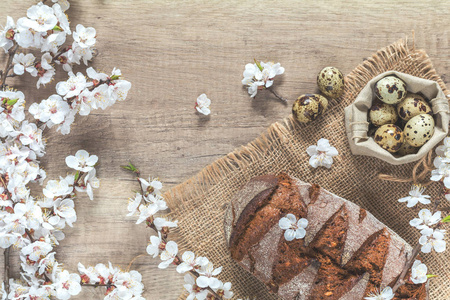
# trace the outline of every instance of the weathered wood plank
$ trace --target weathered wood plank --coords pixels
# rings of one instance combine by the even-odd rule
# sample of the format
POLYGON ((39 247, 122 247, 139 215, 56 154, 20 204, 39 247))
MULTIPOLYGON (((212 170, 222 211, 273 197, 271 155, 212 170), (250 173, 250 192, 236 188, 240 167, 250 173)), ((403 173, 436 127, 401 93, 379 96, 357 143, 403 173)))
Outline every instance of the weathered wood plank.
MULTIPOLYGON (((99 176, 103 182, 93 202, 84 197, 77 202, 78 220, 73 229, 66 230, 67 237, 58 248, 58 258, 70 271, 75 271, 77 262, 92 264, 110 261, 125 268, 134 256, 144 253, 150 233, 143 225, 134 225, 133 218, 126 218, 126 200, 137 186, 129 175, 118 168, 129 159, 142 168, 143 173, 161 177, 168 189, 192 176, 209 163, 257 137, 269 124, 288 115, 292 107, 276 100, 269 93, 261 93, 256 100, 250 100, 240 83, 243 66, 254 58, 279 61, 286 69, 286 74, 276 81, 277 91, 291 100, 303 93, 314 92, 316 75, 323 66, 334 65, 346 73, 377 49, 391 43, 415 30, 416 46, 425 48, 445 80, 450 65, 449 46, 450 21, 447 15, 450 5, 448 1, 371 1, 354 0, 343 3, 335 1, 279 1, 275 2, 249 1, 175 1, 77 0, 68 12, 73 28, 79 23, 97 28, 99 56, 95 59, 94 67, 108 72, 117 65, 133 84, 128 100, 105 111, 97 111, 88 117, 78 119, 70 136, 62 136, 53 130, 48 131, 48 152, 43 161, 50 178, 67 173, 63 157, 82 148, 100 156, 99 176), (205 92, 212 100, 212 116, 199 117, 193 110, 195 98, 205 92)), ((157 270, 157 261, 143 256, 133 266, 143 274, 147 299, 175 299, 182 288, 182 278, 173 268, 157 270)), ((34 93, 35 79, 26 75, 11 82, 17 88, 25 92, 29 103, 43 99, 54 92, 53 85, 34 93)), ((1 23, 8 14, 18 19, 34 1, 0 1, 1 23)), ((101 299, 101 291, 86 290, 76 299, 101 299)))

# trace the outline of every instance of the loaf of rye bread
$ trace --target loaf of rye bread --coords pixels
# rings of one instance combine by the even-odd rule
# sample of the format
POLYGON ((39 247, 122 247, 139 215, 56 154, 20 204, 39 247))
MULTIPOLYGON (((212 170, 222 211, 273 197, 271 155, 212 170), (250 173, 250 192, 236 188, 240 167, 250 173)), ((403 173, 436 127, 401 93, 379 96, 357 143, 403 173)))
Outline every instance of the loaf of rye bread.
MULTIPOLYGON (((232 256, 242 267, 264 282, 270 291, 277 294, 286 300, 327 299, 354 300, 361 299, 380 288, 388 285, 392 286, 402 271, 412 252, 411 246, 366 210, 315 185, 309 184, 283 173, 277 176, 267 175, 253 178, 235 195, 226 211, 224 225, 226 241, 232 256), (293 214, 298 218, 306 218, 309 222, 304 239, 285 240, 283 231, 278 224, 280 219, 289 213, 293 214)), ((405 277, 407 283, 398 289, 394 299, 424 300, 428 298, 425 284, 415 285, 408 281, 410 274, 405 277)))

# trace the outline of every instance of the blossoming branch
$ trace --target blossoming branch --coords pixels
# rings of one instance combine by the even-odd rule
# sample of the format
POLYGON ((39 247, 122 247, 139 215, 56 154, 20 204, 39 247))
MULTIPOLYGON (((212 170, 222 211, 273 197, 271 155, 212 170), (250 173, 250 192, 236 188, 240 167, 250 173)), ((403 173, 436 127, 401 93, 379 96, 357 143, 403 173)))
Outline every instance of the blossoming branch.
POLYGON ((126 166, 121 167, 130 171, 135 175, 140 186, 140 191, 130 200, 127 208, 129 212, 126 216, 132 216, 134 215, 138 217, 136 224, 145 222, 147 226, 154 230, 157 234, 150 237, 150 243, 146 249, 148 254, 155 258, 159 256, 161 261, 158 267, 162 269, 168 268, 171 264, 176 266, 176 271, 181 274, 185 274, 185 283, 184 287, 189 294, 186 300, 191 300, 196 299, 200 300, 209 299, 217 300, 222 299, 230 299, 233 295, 230 282, 224 283, 216 277, 222 272, 222 267, 214 268, 214 264, 205 257, 199 256, 190 251, 185 251, 180 257, 177 243, 168 239, 171 228, 176 228, 178 221, 173 221, 163 217, 154 216, 159 212, 167 209, 167 205, 161 193, 162 183, 157 179, 150 177, 148 181, 141 177, 140 172, 133 164, 130 163, 126 166))
POLYGON ((35 182, 43 185, 47 175, 40 165, 39 159, 45 154, 46 143, 44 136, 45 129, 55 126, 63 134, 68 134, 77 114, 87 115, 94 109, 104 109, 125 98, 132 84, 123 79, 119 69, 114 69, 110 75, 97 72, 90 66, 86 71, 87 77, 81 73, 72 74, 72 65, 83 62, 86 66, 95 54, 96 32, 94 28, 77 25, 75 31, 71 31, 68 18, 65 12, 70 6, 67 0, 52 0, 52 6, 39 3, 30 7, 26 16, 15 21, 8 15, 6 25, 0 32, 0 44, 7 56, 7 64, 0 74, 0 247, 4 248, 5 270, 1 293, 3 299, 67 299, 80 293, 82 286, 106 286, 105 299, 140 299, 143 288, 140 275, 137 271, 123 272, 112 266, 99 265, 86 268, 79 263, 80 275, 63 269, 62 264, 57 261, 53 249, 65 236, 62 230, 67 226, 72 227, 77 219, 75 205, 79 193, 85 192, 92 201, 94 196, 93 189, 100 187, 95 168, 99 157, 82 150, 66 158, 67 166, 74 169, 73 173, 55 180, 48 180, 42 190, 42 196, 33 196, 28 184, 35 182), (7 79, 28 74, 37 78, 36 87, 40 88, 53 80, 57 64, 68 73, 68 80, 56 84, 56 93, 41 101, 30 106, 28 112, 36 119, 37 123, 26 121, 25 110, 25 95, 7 84, 7 79), (21 279, 10 278, 10 249, 13 245, 19 249, 21 279), (39 59, 33 54, 38 51, 42 53, 39 59), (36 52, 24 53, 26 49, 36 52), (67 38, 72 35, 73 42, 67 38))

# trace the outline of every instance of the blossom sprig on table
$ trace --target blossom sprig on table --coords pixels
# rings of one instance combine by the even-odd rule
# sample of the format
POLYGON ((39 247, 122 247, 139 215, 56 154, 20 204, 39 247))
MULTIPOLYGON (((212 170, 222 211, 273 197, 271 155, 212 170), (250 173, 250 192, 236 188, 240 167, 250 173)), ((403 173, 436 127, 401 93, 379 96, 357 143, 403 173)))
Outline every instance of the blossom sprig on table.
MULTIPOLYGON (((401 273, 391 289, 393 293, 391 298, 387 297, 367 297, 364 299, 392 299, 398 288, 406 283, 417 284, 423 284, 429 279, 437 275, 427 274, 428 270, 427 266, 420 260, 419 256, 420 252, 425 253, 429 253, 433 251, 440 253, 446 251, 445 230, 441 228, 444 223, 450 222, 450 216, 442 218, 442 211, 438 210, 439 206, 441 202, 439 198, 433 199, 428 195, 425 195, 425 187, 419 184, 414 184, 409 192, 409 196, 401 198, 398 201, 402 203, 406 203, 408 208, 414 208, 419 202, 423 205, 432 205, 432 210, 425 208, 421 209, 418 213, 418 217, 410 221, 410 225, 420 231, 420 237, 401 273), (407 280, 404 279, 408 273, 410 274, 407 280)), ((430 181, 440 182, 443 188, 443 192, 442 196, 449 200, 450 190, 450 137, 446 137, 441 145, 436 148, 436 156, 433 162, 435 169, 431 171, 430 181)))
POLYGON ((283 101, 287 101, 288 100, 280 96, 272 89, 275 77, 284 73, 285 69, 281 67, 280 63, 267 62, 259 62, 254 58, 254 63, 250 63, 246 64, 243 74, 242 84, 247 87, 248 92, 253 99, 256 96, 258 91, 261 90, 267 89, 279 99, 283 101))
MULTIPOLYGON (((91 200, 94 196, 93 189, 100 187, 95 167, 99 157, 82 150, 66 158, 67 165, 74 170, 70 175, 46 182, 39 197, 33 196, 29 183, 45 184, 46 173, 40 166, 39 160, 45 153, 46 143, 44 129, 57 125, 61 133, 68 134, 76 114, 87 115, 92 109, 105 108, 126 97, 131 84, 121 78, 121 71, 115 68, 111 75, 100 73, 89 67, 86 71, 88 78, 80 73, 76 75, 71 72, 71 64, 89 63, 95 53, 96 33, 94 28, 87 28, 80 24, 76 26, 76 31, 71 31, 65 10, 69 8, 68 0, 52 0, 52 6, 41 3, 31 6, 26 16, 15 21, 8 15, 6 25, 0 32, 0 44, 7 56, 6 66, 0 73, 0 247, 4 249, 5 273, 1 291, 2 299, 67 299, 79 293, 83 284, 80 275, 64 270, 52 250, 65 236, 63 232, 66 225, 72 227, 77 219, 75 208, 77 194, 86 192, 91 200), (7 78, 28 74, 38 78, 36 88, 44 86, 51 81, 56 73, 55 64, 61 65, 69 74, 69 80, 57 84, 56 94, 38 104, 34 102, 28 110, 39 123, 30 122, 25 115, 25 94, 7 85, 7 78), (21 279, 9 278, 11 246, 18 248, 21 265, 21 279), (42 52, 37 59, 33 53, 23 53, 25 49, 42 52), (73 35, 73 41, 65 45, 69 35, 73 35)), ((104 299, 130 299, 129 284, 131 279, 135 282, 141 282, 136 271, 119 273, 109 287, 110 291, 104 299)), ((139 293, 133 293, 140 300, 139 293)))
POLYGON ((91 266, 87 268, 82 264, 78 262, 78 270, 81 275, 81 283, 84 285, 88 285, 96 287, 101 286, 106 286, 107 288, 104 299, 122 299, 145 300, 142 296, 144 286, 142 283, 142 275, 138 272, 133 270, 128 272, 123 271, 118 268, 113 266, 110 262, 108 266, 102 264, 98 264, 94 267, 91 266))
POLYGON ((191 300, 196 299, 200 300, 209 299, 213 300, 226 299, 230 299, 233 295, 230 282, 222 282, 216 276, 221 273, 223 267, 215 268, 212 262, 205 257, 199 256, 190 251, 185 251, 180 257, 178 246, 176 242, 168 239, 172 228, 176 228, 178 221, 174 221, 164 217, 155 217, 156 214, 167 209, 167 205, 161 193, 162 183, 156 178, 150 178, 147 180, 141 177, 140 171, 131 163, 127 165, 121 167, 135 174, 140 187, 140 191, 136 192, 133 198, 129 199, 127 216, 137 216, 137 224, 145 222, 147 226, 154 230, 157 234, 150 237, 150 242, 146 250, 148 254, 155 258, 159 256, 161 261, 158 266, 161 269, 165 269, 172 265, 176 265, 177 272, 181 274, 185 274, 185 284, 184 286, 189 295, 186 300, 191 300))

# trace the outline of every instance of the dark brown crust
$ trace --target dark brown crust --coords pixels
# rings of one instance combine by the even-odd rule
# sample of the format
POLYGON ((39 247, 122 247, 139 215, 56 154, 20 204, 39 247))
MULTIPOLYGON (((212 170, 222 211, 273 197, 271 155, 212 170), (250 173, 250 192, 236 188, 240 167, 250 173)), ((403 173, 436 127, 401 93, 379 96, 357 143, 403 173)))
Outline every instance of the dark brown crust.
MULTIPOLYGON (((231 234, 230 241, 231 246, 236 244, 239 240, 241 234, 245 232, 245 227, 249 221, 253 218, 260 208, 264 206, 268 200, 270 195, 273 191, 276 186, 265 190, 256 195, 250 203, 248 204, 239 217, 233 230, 231 234)), ((235 220, 235 216, 234 217, 235 220)))
POLYGON ((252 214, 251 211, 255 212, 262 204, 261 202, 265 201, 267 197, 276 187, 278 183, 278 178, 273 175, 269 174, 252 178, 249 182, 244 185, 232 200, 225 216, 224 228, 225 232, 227 245, 231 245, 231 242, 236 243, 238 233, 241 232, 237 229, 240 228, 248 222, 252 214), (238 206, 244 206, 243 209, 238 206))

